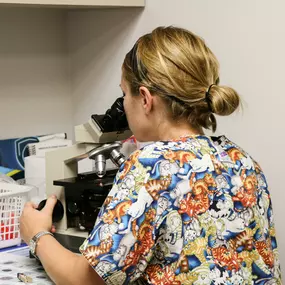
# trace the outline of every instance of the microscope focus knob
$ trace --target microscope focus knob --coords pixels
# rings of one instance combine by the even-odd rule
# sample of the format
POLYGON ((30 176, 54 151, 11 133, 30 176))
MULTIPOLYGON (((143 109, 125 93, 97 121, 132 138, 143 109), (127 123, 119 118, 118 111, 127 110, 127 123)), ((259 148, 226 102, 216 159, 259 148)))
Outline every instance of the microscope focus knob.
MULTIPOLYGON (((57 200, 56 204, 53 211, 52 218, 52 222, 54 223, 58 222, 63 218, 64 214, 64 209, 62 203, 61 204, 60 200, 57 200)), ((39 204, 37 210, 41 210, 45 207, 46 203, 47 200, 42 200, 39 204)))
POLYGON ((68 212, 72 214, 73 215, 75 215, 79 213, 80 209, 77 203, 72 201, 69 201, 67 204, 67 208, 68 212))

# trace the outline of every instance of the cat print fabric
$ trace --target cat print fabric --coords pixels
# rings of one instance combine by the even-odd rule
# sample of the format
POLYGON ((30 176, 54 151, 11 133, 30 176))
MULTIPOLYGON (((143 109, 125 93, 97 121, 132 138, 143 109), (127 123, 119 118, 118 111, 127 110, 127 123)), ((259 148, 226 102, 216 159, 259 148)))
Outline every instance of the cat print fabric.
POLYGON ((112 285, 131 284, 175 285, 186 284, 202 285, 227 284, 257 284, 261 285, 281 284, 280 268, 270 196, 267 183, 261 168, 248 154, 224 136, 213 138, 206 136, 188 136, 177 140, 152 143, 134 152, 118 171, 112 188, 100 211, 94 228, 90 235, 80 248, 81 252, 96 271, 107 283, 112 285))

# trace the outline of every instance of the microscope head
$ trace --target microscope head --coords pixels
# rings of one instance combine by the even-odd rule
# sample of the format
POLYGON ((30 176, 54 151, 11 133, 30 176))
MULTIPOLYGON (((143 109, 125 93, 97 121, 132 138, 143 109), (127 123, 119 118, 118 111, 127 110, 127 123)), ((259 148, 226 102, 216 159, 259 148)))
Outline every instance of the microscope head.
POLYGON ((75 127, 75 138, 77 142, 82 143, 98 143, 96 144, 111 143, 117 141, 122 141, 130 137, 132 134, 129 128, 126 116, 124 109, 123 102, 124 98, 119 96, 112 105, 110 109, 108 109, 104 115, 100 115, 96 114, 92 115, 90 119, 87 123, 75 127))
POLYGON ((126 116, 123 103, 124 99, 123 97, 120 97, 116 99, 116 100, 113 104, 110 109, 108 109, 104 115, 92 115, 91 117, 96 125, 99 126, 100 130, 104 133, 117 132, 123 132, 129 130, 128 122, 126 116))
POLYGON ((101 115, 96 114, 92 115, 89 121, 82 125, 75 127, 75 137, 77 142, 84 143, 94 144, 94 149, 88 152, 86 156, 95 161, 95 172, 99 177, 103 177, 106 172, 106 160, 111 159, 114 164, 118 167, 125 161, 125 157, 119 152, 122 145, 121 141, 125 140, 131 136, 132 134, 129 128, 123 104, 124 97, 120 97, 112 104, 111 108, 107 110, 105 114, 101 115))

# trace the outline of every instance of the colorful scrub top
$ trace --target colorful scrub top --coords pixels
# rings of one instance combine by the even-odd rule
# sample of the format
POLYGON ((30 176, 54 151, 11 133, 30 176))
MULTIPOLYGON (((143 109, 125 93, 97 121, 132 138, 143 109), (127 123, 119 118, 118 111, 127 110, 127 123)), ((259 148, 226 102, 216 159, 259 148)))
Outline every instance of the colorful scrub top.
POLYGON ((122 166, 117 174, 113 187, 102 207, 93 230, 80 249, 90 264, 107 284, 152 284, 156 285, 179 284, 195 284, 199 285, 214 284, 281 284, 280 269, 270 195, 265 177, 259 165, 244 151, 224 136, 217 138, 205 136, 191 136, 165 142, 156 142, 134 152, 122 166))

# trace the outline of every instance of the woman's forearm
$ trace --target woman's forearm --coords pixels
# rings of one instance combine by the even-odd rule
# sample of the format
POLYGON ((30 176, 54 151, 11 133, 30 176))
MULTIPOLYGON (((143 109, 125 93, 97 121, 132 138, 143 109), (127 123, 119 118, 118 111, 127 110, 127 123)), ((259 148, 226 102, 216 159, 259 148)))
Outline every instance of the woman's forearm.
POLYGON ((75 285, 83 284, 88 285, 90 284, 101 285, 105 284, 101 278, 98 275, 91 267, 83 256, 77 255, 66 249, 60 244, 51 236, 47 235, 41 237, 38 242, 36 252, 45 270, 54 283, 58 285, 70 285, 77 284, 75 285))

